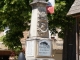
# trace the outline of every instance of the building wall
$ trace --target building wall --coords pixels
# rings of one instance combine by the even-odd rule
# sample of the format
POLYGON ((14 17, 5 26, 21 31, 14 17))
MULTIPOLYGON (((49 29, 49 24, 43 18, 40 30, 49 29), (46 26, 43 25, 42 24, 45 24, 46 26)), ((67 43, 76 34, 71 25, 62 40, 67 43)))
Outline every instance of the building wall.
POLYGON ((59 53, 55 54, 54 55, 54 59, 57 60, 62 60, 62 54, 57 54, 59 53))
MULTIPOLYGON (((53 55, 55 60, 62 60, 62 56, 63 44, 63 39, 58 37, 58 34, 56 34, 52 36, 53 44, 53 55)), ((62 30, 58 29, 56 30, 59 32, 62 30)))
POLYGON ((53 55, 55 60, 62 60, 62 55, 63 45, 63 41, 61 40, 56 40, 54 41, 53 42, 53 55))

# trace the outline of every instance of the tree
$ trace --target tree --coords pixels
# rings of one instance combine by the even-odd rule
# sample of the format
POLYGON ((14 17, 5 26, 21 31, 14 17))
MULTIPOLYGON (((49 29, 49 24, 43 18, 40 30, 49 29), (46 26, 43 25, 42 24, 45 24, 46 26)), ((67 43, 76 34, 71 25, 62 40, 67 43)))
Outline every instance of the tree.
POLYGON ((55 28, 58 27, 59 27, 63 30, 60 32, 60 35, 63 39, 62 35, 64 35, 64 31, 66 27, 67 29, 69 22, 71 26, 72 25, 74 24, 74 21, 72 17, 70 16, 71 17, 67 16, 67 14, 69 10, 69 7, 73 4, 70 2, 72 2, 74 1, 68 2, 68 0, 67 1, 63 0, 56 0, 55 10, 54 14, 48 14, 49 22, 49 27, 53 35, 54 32, 56 32, 55 28), (72 4, 69 4, 67 3, 71 3, 72 4))
POLYGON ((22 49, 21 48, 21 44, 20 40, 23 36, 23 33, 22 32, 27 29, 29 28, 28 22, 29 24, 30 22, 31 8, 30 4, 29 6, 29 1, 23 0, 0 0, 0 26, 2 31, 6 26, 8 26, 10 30, 8 31, 7 32, 7 33, 4 38, 3 41, 6 46, 8 46, 8 48, 14 50, 18 48, 22 49))

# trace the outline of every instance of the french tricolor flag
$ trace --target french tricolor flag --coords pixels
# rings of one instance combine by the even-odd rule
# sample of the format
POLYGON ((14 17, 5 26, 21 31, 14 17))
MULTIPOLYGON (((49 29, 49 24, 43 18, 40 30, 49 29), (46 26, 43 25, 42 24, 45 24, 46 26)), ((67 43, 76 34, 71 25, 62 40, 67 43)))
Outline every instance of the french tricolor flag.
POLYGON ((47 13, 51 13, 50 14, 54 13, 54 10, 55 0, 48 0, 47 11, 47 13))

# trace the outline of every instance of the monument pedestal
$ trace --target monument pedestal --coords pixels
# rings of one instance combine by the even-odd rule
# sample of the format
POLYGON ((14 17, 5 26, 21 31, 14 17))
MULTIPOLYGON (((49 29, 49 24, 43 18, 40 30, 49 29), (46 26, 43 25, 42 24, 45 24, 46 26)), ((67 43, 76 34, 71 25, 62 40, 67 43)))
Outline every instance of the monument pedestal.
MULTIPOLYGON (((32 58, 29 58, 28 60, 56 60, 52 58, 33 58, 33 59, 32 58)), ((27 59, 26 59, 27 60, 27 59)))
POLYGON ((47 38, 30 38, 26 40, 26 60, 38 60, 36 59, 41 60, 54 60, 52 54, 52 40, 47 38))
POLYGON ((26 41, 26 57, 52 57, 52 40, 51 40, 47 38, 32 38, 34 39, 31 38, 27 40, 26 41))

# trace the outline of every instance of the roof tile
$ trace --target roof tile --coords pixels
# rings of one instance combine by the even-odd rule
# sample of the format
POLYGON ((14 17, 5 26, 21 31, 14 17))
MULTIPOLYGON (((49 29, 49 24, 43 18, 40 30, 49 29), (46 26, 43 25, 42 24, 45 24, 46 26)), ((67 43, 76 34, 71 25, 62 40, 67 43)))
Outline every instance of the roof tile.
POLYGON ((80 0, 75 0, 68 13, 66 14, 69 15, 73 15, 79 13, 80 13, 80 0))

